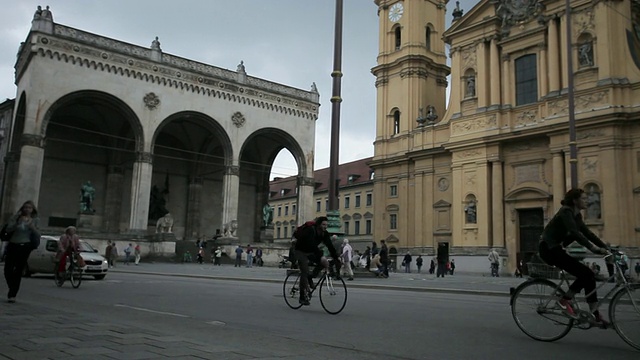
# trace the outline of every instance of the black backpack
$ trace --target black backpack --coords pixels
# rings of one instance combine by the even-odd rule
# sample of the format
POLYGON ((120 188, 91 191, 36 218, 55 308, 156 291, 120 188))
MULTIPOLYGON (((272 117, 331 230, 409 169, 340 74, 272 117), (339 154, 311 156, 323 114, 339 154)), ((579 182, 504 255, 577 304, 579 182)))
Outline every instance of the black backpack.
POLYGON ((297 240, 301 240, 300 237, 303 231, 307 228, 315 225, 315 221, 308 221, 303 224, 297 227, 293 234, 291 235, 297 240))

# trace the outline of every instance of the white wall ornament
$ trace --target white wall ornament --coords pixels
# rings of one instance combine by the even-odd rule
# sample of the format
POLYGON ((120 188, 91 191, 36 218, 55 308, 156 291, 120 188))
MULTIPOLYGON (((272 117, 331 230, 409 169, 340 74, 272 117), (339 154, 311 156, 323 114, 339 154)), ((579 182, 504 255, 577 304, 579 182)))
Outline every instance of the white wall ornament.
POLYGON ((243 126, 246 120, 243 114, 239 112, 235 112, 232 116, 231 118, 232 122, 235 126, 239 128, 243 126))
POLYGON ((151 110, 154 110, 160 103, 160 99, 155 93, 151 92, 145 95, 143 99, 145 106, 151 110))

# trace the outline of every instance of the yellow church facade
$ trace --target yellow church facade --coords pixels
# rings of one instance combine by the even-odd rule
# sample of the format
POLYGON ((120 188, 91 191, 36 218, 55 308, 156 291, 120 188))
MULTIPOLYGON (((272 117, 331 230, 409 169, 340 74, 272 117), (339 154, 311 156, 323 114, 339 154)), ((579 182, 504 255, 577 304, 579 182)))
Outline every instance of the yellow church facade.
POLYGON ((588 227, 606 241, 624 247, 632 257, 639 257, 640 229, 640 7, 636 1, 571 1, 571 39, 567 39, 565 1, 509 0, 481 1, 465 13, 457 7, 453 12, 453 24, 445 30, 445 4, 437 0, 375 0, 379 15, 379 62, 372 70, 377 86, 377 112, 374 156, 370 164, 375 173, 374 188, 374 239, 383 240, 400 251, 434 255, 439 249, 481 268, 491 247, 501 252, 506 270, 512 271, 520 259, 526 260, 536 251, 540 232, 560 206, 560 200, 571 185, 568 102, 568 46, 573 67, 578 185, 589 194, 589 206, 584 215, 588 227), (450 89, 449 101, 445 107, 447 85, 450 89))

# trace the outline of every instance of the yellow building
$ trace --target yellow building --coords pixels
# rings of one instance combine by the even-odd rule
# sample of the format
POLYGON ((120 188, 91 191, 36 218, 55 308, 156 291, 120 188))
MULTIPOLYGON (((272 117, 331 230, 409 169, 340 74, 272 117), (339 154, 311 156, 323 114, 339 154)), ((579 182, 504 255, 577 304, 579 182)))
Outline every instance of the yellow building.
POLYGON ((385 239, 400 251, 433 254, 440 244, 451 256, 464 257, 467 263, 482 269, 487 266, 486 255, 491 247, 498 247, 510 272, 520 257, 526 259, 536 251, 540 232, 559 207, 563 195, 570 186, 567 47, 571 48, 575 85, 575 109, 578 155, 576 161, 579 186, 587 191, 591 200, 584 217, 590 229, 607 241, 627 248, 632 257, 637 256, 640 243, 640 58, 640 11, 637 1, 572 1, 571 40, 566 37, 565 1, 508 0, 480 1, 465 14, 457 7, 452 26, 445 31, 445 7, 443 2, 424 0, 375 0, 379 14, 379 46, 378 65, 372 69, 377 87, 377 126, 374 157, 370 165, 375 170, 374 195, 374 239, 385 239), (445 110, 445 90, 450 88, 449 103, 445 110), (446 43, 449 47, 451 67, 447 66, 446 43))
MULTIPOLYGON (((339 165, 338 175, 339 183, 339 210, 342 221, 342 230, 354 248, 362 250, 373 241, 373 173, 368 164, 372 158, 367 158, 339 165)), ((274 239, 280 242, 289 241, 295 229, 299 224, 296 223, 297 211, 296 176, 282 178, 275 178, 270 183, 269 205, 274 209, 273 223, 274 229, 274 239)), ((315 187, 313 199, 315 213, 314 217, 326 216, 328 202, 329 168, 325 168, 314 171, 315 187)), ((298 219, 299 223, 314 219, 298 219)))

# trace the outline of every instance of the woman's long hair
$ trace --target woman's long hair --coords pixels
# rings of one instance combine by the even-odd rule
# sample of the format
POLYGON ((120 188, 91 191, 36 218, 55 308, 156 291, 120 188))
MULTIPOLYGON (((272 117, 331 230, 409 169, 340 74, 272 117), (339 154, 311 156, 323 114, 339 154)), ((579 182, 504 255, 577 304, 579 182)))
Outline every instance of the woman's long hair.
POLYGON ((564 198, 561 202, 562 205, 571 206, 575 206, 575 201, 581 197, 581 196, 584 192, 584 190, 579 188, 569 190, 564 196, 564 198))
POLYGON ((32 209, 31 217, 34 218, 38 216, 38 212, 36 207, 33 201, 29 200, 23 203, 18 212, 22 215, 23 209, 25 206, 26 205, 31 205, 32 209))

